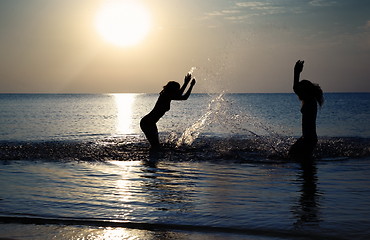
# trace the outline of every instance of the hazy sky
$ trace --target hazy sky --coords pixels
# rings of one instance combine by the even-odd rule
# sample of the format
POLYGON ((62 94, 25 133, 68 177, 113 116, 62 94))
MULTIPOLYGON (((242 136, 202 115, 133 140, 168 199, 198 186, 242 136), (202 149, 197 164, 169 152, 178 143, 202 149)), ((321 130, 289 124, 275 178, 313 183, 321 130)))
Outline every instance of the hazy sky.
POLYGON ((183 77, 192 67, 196 67, 194 74, 198 81, 195 92, 219 92, 225 90, 229 92, 292 92, 292 71, 295 61, 299 59, 305 60, 305 66, 302 77, 320 84, 325 92, 335 92, 370 91, 370 0, 266 0, 262 1, 194 0, 136 0, 146 8, 151 20, 149 32, 142 41, 131 47, 119 47, 106 41, 97 31, 96 18, 105 1, 100 0, 0 0, 0 92, 58 92, 97 93, 126 92, 159 92, 164 84, 169 80, 183 81, 183 77))

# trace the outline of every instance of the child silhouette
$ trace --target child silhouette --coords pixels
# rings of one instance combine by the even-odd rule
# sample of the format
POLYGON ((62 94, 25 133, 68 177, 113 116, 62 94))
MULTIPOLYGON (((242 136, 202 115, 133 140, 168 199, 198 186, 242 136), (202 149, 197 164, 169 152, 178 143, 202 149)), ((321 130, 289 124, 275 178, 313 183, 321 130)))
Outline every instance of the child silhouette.
POLYGON ((157 101, 152 111, 142 118, 140 122, 140 126, 151 146, 151 151, 158 151, 160 148, 160 146, 158 134, 158 130, 156 124, 159 120, 166 112, 170 110, 170 104, 172 100, 187 100, 190 95, 193 88, 196 82, 194 78, 191 80, 192 76, 191 74, 187 74, 184 79, 184 85, 180 88, 180 83, 173 81, 169 81, 160 93, 157 101), (186 88, 190 81, 191 81, 190 86, 186 93, 183 94, 186 88))
POLYGON ((302 115, 302 135, 293 145, 290 149, 289 153, 290 157, 297 159, 299 158, 308 159, 312 158, 313 151, 317 143, 316 123, 317 109, 317 103, 320 107, 324 104, 323 92, 318 84, 315 84, 307 80, 299 81, 300 77, 300 73, 302 72, 303 68, 304 61, 298 60, 295 65, 294 70, 294 78, 293 89, 301 101, 302 103, 301 111, 302 115))

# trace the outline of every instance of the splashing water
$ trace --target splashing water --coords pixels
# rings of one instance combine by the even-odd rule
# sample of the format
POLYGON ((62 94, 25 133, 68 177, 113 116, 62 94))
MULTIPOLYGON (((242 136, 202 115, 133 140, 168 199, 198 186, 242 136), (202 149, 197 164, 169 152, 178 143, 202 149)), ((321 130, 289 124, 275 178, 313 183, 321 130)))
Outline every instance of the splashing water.
MULTIPOLYGON (((221 93, 211 99, 204 114, 182 133, 179 138, 176 132, 171 132, 166 141, 167 143, 174 144, 178 147, 185 146, 191 146, 193 143, 207 127, 214 127, 224 133, 232 135, 234 134, 247 136, 251 140, 257 143, 263 149, 278 155, 286 155, 290 145, 292 145, 294 139, 284 137, 272 128, 275 128, 262 119, 253 115, 254 114, 245 111, 245 109, 238 111, 238 108, 234 106, 234 102, 225 96, 225 90, 222 90, 221 93)), ((205 74, 205 76, 199 76, 202 80, 206 81, 209 76, 212 76, 212 82, 222 79, 221 74, 225 72, 224 69, 225 65, 222 62, 223 71, 219 72, 212 71, 210 72, 206 71, 201 67, 202 72, 198 67, 192 66, 188 73, 193 75, 195 70, 201 74, 205 74)), ((223 81, 221 81, 221 84, 224 88, 225 85, 223 81)), ((219 63, 215 65, 221 65, 219 63)))
POLYGON ((275 131, 271 126, 261 119, 245 112, 233 111, 232 110, 233 101, 228 100, 225 95, 224 91, 211 99, 208 105, 206 112, 196 121, 182 133, 180 137, 175 133, 172 132, 170 136, 168 137, 167 142, 174 143, 177 147, 186 146, 191 146, 204 130, 209 127, 227 130, 225 131, 220 131, 230 135, 227 139, 231 138, 234 135, 242 135, 248 138, 249 143, 251 141, 255 143, 258 149, 280 156, 286 155, 288 151, 289 147, 292 143, 293 139, 284 137, 275 131))
POLYGON ((212 119, 212 115, 218 114, 219 113, 222 106, 221 102, 225 101, 224 100, 224 92, 222 92, 216 97, 212 99, 208 105, 208 108, 205 114, 198 119, 194 124, 186 129, 178 140, 176 144, 178 147, 185 144, 186 145, 191 145, 199 135, 204 128, 205 127, 211 123, 210 119, 212 119))
POLYGON ((194 74, 192 73, 198 68, 196 67, 191 67, 191 68, 188 73, 190 74, 194 74))

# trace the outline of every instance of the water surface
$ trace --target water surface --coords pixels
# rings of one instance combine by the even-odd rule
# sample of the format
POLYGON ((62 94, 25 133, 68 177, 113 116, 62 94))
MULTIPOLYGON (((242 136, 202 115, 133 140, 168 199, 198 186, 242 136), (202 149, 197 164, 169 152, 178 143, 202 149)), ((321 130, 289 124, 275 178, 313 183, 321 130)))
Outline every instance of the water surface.
POLYGON ((370 94, 326 94, 326 103, 317 116, 319 142, 315 153, 316 163, 310 168, 302 168, 300 164, 289 160, 286 155, 290 146, 300 134, 300 103, 293 94, 193 94, 186 102, 174 102, 170 110, 158 124, 164 151, 154 155, 148 152, 148 144, 138 126, 139 121, 154 105, 158 94, 113 94, 102 95, 60 94, 1 94, 0 109, 0 185, 0 216, 1 224, 0 236, 21 239, 167 239, 302 239, 366 239, 369 234, 370 194, 370 132, 368 124, 370 104, 370 94))

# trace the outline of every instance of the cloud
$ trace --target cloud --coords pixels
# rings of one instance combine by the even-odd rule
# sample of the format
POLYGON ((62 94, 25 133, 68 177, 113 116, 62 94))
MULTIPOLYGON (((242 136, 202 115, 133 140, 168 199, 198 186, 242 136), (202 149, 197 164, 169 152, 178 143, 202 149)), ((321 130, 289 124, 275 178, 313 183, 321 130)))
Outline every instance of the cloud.
POLYGON ((370 21, 369 19, 365 25, 365 27, 366 29, 370 29, 370 21))
POLYGON ((266 3, 258 2, 239 2, 235 4, 240 7, 254 8, 258 8, 262 7, 266 5, 266 3))
POLYGON ((239 2, 235 4, 235 5, 240 8, 244 8, 244 10, 248 10, 256 13, 256 12, 260 14, 261 15, 268 15, 273 14, 284 13, 287 11, 287 7, 285 6, 277 5, 272 2, 239 2))
POLYGON ((221 18, 235 23, 239 23, 244 22, 251 17, 257 16, 261 16, 279 14, 283 14, 288 12, 292 12, 297 13, 299 9, 298 9, 293 6, 288 6, 288 5, 271 1, 262 2, 258 1, 239 1, 222 10, 215 11, 206 13, 204 19, 221 18))
POLYGON ((337 3, 336 1, 320 0, 313 0, 309 2, 309 4, 315 7, 328 7, 336 5, 337 3))
POLYGON ((221 11, 212 11, 214 12, 210 12, 206 14, 208 17, 219 16, 224 16, 225 14, 221 11))

